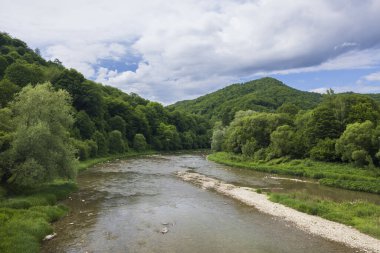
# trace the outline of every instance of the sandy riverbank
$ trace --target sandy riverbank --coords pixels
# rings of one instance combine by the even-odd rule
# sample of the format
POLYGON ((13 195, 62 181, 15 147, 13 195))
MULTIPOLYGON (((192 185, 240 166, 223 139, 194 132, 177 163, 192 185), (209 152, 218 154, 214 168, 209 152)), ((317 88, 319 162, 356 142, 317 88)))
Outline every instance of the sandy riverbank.
POLYGON ((271 202, 265 194, 259 194, 255 192, 255 189, 251 188, 234 186, 212 178, 207 177, 201 174, 189 172, 178 172, 177 176, 184 180, 195 184, 205 189, 212 189, 220 193, 238 200, 250 206, 253 206, 260 211, 293 223, 296 226, 304 231, 312 234, 321 236, 330 240, 342 243, 351 247, 371 252, 380 252, 380 240, 374 238, 364 234, 355 229, 345 225, 324 219, 319 217, 306 214, 277 203, 271 202))

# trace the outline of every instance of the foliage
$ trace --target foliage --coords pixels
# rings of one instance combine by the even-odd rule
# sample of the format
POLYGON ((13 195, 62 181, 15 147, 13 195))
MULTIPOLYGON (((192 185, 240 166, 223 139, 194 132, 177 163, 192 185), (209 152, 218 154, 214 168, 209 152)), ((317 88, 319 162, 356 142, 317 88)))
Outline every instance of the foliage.
POLYGON ((43 71, 41 69, 38 65, 34 64, 25 63, 20 61, 18 61, 7 67, 5 71, 5 78, 9 80, 15 84, 21 87, 25 86, 30 83, 31 84, 35 84, 40 83, 44 81, 43 71))
POLYGON ((208 156, 209 160, 224 164, 231 166, 238 167, 277 174, 296 176, 317 179, 321 185, 325 185, 352 190, 369 192, 380 193, 380 171, 373 170, 368 168, 358 168, 352 165, 342 164, 337 163, 312 161, 306 159, 302 160, 291 160, 280 158, 264 161, 261 159, 250 159, 244 156, 223 152, 218 152, 208 156))
POLYGON ((68 134, 68 129, 72 126, 73 120, 71 113, 70 99, 67 93, 61 90, 55 92, 50 83, 46 83, 33 87, 29 85, 22 89, 11 105, 15 115, 14 120, 16 126, 17 126, 12 143, 11 152, 14 165, 10 172, 9 183, 22 186, 29 186, 43 182, 50 181, 57 177, 73 178, 75 174, 74 172, 75 164, 73 153, 73 149, 69 141, 68 134))
POLYGON ((146 139, 145 138, 143 134, 136 134, 133 141, 133 149, 135 149, 137 151, 145 151, 147 147, 146 139))
MULTIPOLYGON (((182 111, 194 113, 205 116, 214 121, 221 120, 225 126, 232 121, 237 111, 244 110, 253 110, 263 112, 267 112, 274 111, 285 103, 293 104, 295 108, 308 109, 315 107, 321 100, 321 94, 299 91, 287 86, 275 79, 268 77, 240 84, 233 84, 217 91, 198 98, 193 100, 180 101, 169 107, 182 111)), ((291 112, 294 113, 294 109, 290 109, 291 112)))
POLYGON ((211 142, 211 149, 214 151, 222 151, 222 146, 224 141, 225 135, 225 128, 221 125, 221 121, 218 125, 214 126, 214 129, 211 142))
POLYGON ((76 114, 74 126, 75 127, 79 130, 80 137, 81 137, 84 139, 90 139, 96 130, 96 127, 94 123, 85 111, 81 110, 83 111, 80 111, 76 114))
POLYGON ((109 132, 109 152, 112 154, 122 153, 125 152, 126 148, 121 132, 117 130, 116 130, 109 132))
POLYGON ((6 79, 4 79, 0 81, 0 108, 2 108, 6 107, 9 102, 13 99, 15 94, 20 90, 19 86, 18 86, 14 84, 10 81, 6 79))
POLYGON ((50 184, 46 184, 36 188, 34 190, 22 193, 18 196, 8 197, 0 199, 0 252, 28 252, 35 253, 40 252, 40 243, 46 235, 52 233, 52 228, 48 223, 55 221, 67 213, 67 208, 60 205, 55 205, 57 200, 65 199, 72 191, 76 190, 76 185, 71 182, 64 182, 55 182, 50 184))
POLYGON ((380 239, 380 206, 375 204, 361 201, 353 202, 343 202, 339 203, 328 199, 323 199, 316 197, 311 197, 310 195, 296 192, 296 193, 287 194, 271 193, 269 199, 272 201, 277 202, 306 213, 319 216, 326 219, 342 223, 356 228, 360 231, 368 234, 380 239))
POLYGON ((372 159, 371 154, 373 154, 375 150, 372 141, 374 129, 374 124, 370 121, 366 121, 360 124, 359 122, 348 125, 347 128, 342 135, 336 142, 336 151, 338 155, 340 155, 342 160, 345 161, 355 162, 356 164, 361 166, 364 165, 372 164, 372 159))
POLYGON ((330 162, 336 161, 338 157, 335 150, 336 140, 330 139, 331 138, 327 138, 322 140, 321 140, 312 148, 310 152, 310 156, 312 159, 322 161, 327 161, 325 162, 332 161, 330 162))

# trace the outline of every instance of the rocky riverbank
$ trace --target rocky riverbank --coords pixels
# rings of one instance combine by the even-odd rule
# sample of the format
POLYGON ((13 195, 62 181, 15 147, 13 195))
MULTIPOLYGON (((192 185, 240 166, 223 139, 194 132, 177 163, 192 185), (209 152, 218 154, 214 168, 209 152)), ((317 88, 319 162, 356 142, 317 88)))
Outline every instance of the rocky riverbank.
POLYGON ((256 193, 254 188, 240 187, 211 178, 198 173, 188 172, 177 172, 177 176, 184 180, 197 185, 205 189, 212 189, 222 194, 238 200, 250 206, 253 206, 260 211, 271 215, 292 223, 300 229, 314 235, 316 235, 338 242, 343 243, 348 246, 370 252, 380 252, 380 240, 374 238, 364 234, 355 229, 345 225, 331 221, 315 216, 303 213, 280 204, 271 202, 268 198, 267 195, 256 193))

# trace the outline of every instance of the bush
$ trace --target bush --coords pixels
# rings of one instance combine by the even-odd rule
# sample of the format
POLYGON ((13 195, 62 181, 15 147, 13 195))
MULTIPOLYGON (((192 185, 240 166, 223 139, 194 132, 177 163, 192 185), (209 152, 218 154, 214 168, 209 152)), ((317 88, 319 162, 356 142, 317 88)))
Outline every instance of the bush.
POLYGON ((147 145, 145 137, 143 134, 137 134, 134 136, 133 143, 133 148, 137 151, 143 151, 145 150, 147 145))
POLYGON ((34 158, 28 158, 25 162, 16 165, 14 169, 12 171, 12 175, 9 179, 8 182, 18 186, 21 187, 29 187, 45 181, 46 171, 34 158))
POLYGON ((96 142, 97 146, 97 153, 99 156, 103 156, 107 155, 108 151, 108 144, 107 140, 104 135, 100 132, 96 130, 92 137, 92 141, 93 140, 96 142))
POLYGON ((85 142, 89 149, 89 157, 91 157, 92 158, 97 156, 98 154, 98 147, 97 143, 93 140, 86 140, 85 142))
POLYGON ((337 156, 335 150, 335 146, 336 140, 334 140, 327 138, 328 139, 320 140, 317 144, 317 145, 312 148, 310 152, 310 157, 315 160, 324 161, 333 161, 337 160, 337 156))
POLYGON ((78 140, 74 140, 74 145, 76 149, 76 154, 77 158, 82 161, 88 159, 90 156, 90 149, 86 142, 78 140))
POLYGON ((121 132, 117 130, 116 130, 109 132, 109 151, 111 154, 124 153, 126 148, 125 149, 125 145, 121 132))
POLYGON ((257 147, 256 142, 254 141, 247 141, 242 147, 242 154, 248 157, 252 157, 254 154, 257 147))

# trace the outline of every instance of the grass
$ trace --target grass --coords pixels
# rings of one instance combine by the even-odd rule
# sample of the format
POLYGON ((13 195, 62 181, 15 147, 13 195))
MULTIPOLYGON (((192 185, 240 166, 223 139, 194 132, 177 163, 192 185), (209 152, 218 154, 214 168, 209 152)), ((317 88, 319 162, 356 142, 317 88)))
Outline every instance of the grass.
POLYGON ((15 253, 21 252, 30 253, 39 252, 42 239, 48 234, 53 233, 50 223, 59 219, 67 213, 67 208, 61 205, 56 205, 56 201, 66 198, 69 193, 76 190, 77 186, 74 182, 62 181, 55 181, 57 182, 43 185, 27 192, 22 192, 17 195, 6 196, 4 193, 0 196, 0 252, 15 253))
POLYGON ((353 202, 337 202, 327 199, 322 199, 318 197, 312 197, 304 193, 294 193, 288 194, 270 193, 269 198, 271 201, 276 202, 306 213, 319 216, 323 218, 345 224, 353 227, 362 232, 380 239, 380 206, 375 204, 363 201, 353 202))
POLYGON ((340 188, 351 190, 375 193, 380 193, 380 169, 366 169, 355 167, 349 164, 344 164, 320 162, 309 160, 291 160, 284 158, 274 159, 270 161, 256 161, 248 159, 242 156, 224 152, 218 152, 208 156, 209 160, 231 166, 250 169, 263 172, 286 175, 310 178, 318 180, 320 184, 340 188))
POLYGON ((146 155, 156 154, 158 152, 151 150, 146 150, 148 151, 141 152, 131 151, 127 153, 123 154, 119 154, 111 155, 103 157, 95 158, 88 159, 84 161, 80 161, 78 168, 78 172, 85 170, 97 164, 118 159, 123 159, 146 155))

